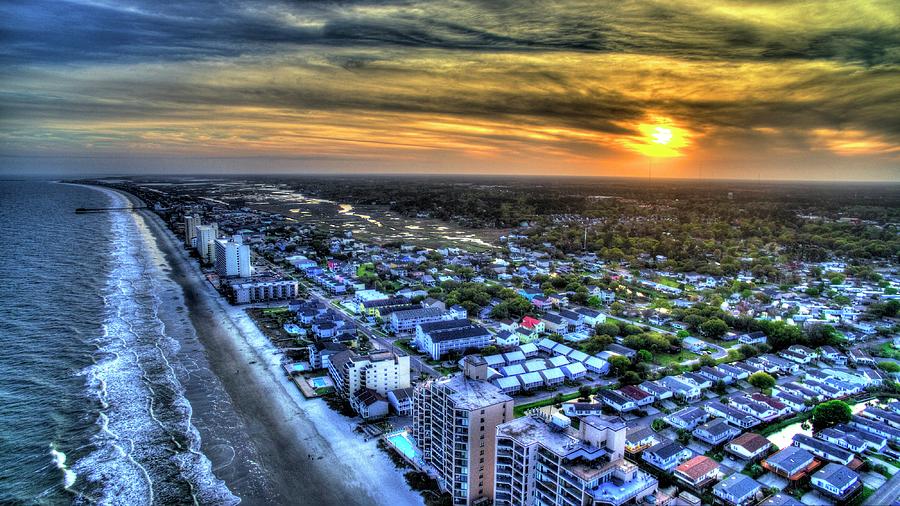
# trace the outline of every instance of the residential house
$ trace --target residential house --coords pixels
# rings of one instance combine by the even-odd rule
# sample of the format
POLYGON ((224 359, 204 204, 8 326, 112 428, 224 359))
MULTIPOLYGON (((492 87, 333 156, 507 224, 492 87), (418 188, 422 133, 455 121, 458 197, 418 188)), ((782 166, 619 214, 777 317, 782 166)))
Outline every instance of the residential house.
POLYGON ((640 427, 629 427, 626 434, 625 451, 631 454, 636 454, 661 442, 661 438, 649 426, 642 426, 640 427))
POLYGON ((396 413, 401 416, 406 416, 410 415, 412 411, 413 395, 414 390, 411 386, 406 388, 395 389, 388 392, 387 399, 389 403, 396 413))
POLYGON ((760 331, 755 332, 747 333, 740 335, 738 339, 740 343, 748 345, 763 344, 767 343, 767 339, 766 334, 760 331))
POLYGON ((613 409, 621 413, 636 409, 637 405, 634 400, 621 394, 614 390, 600 390, 595 394, 595 398, 601 402, 609 406, 613 409))
POLYGON ((863 486, 859 474, 844 465, 833 463, 829 463, 813 474, 811 478, 811 485, 816 489, 836 501, 845 501, 857 493, 863 486))
POLYGON ((714 446, 720 445, 728 441, 738 435, 740 431, 732 426, 723 419, 719 418, 715 418, 699 426, 692 432, 693 436, 702 441, 714 446))
POLYGON ((689 406, 668 415, 663 418, 668 424, 676 428, 690 431, 695 429, 709 418, 709 414, 702 409, 697 407, 691 407, 689 406))
POLYGON ((762 485, 751 477, 740 473, 736 473, 729 476, 717 484, 713 488, 713 495, 727 505, 732 506, 745 506, 756 502, 757 496, 761 494, 762 485))
POLYGON ((809 436, 805 434, 794 434, 792 445, 808 451, 821 459, 845 465, 850 464, 855 457, 853 453, 827 441, 809 436))
POLYGON ((763 462, 763 467, 770 471, 791 481, 795 481, 805 476, 815 469, 818 465, 813 454, 806 450, 795 446, 788 446, 765 459, 763 462))
POLYGON ((703 407, 710 415, 723 418, 730 423, 743 429, 747 429, 755 426, 759 424, 760 420, 753 416, 730 405, 726 405, 718 401, 711 401, 703 407))
POLYGON ((689 459, 693 456, 693 452, 676 442, 670 441, 664 441, 644 451, 641 458, 645 461, 657 468, 664 471, 671 472, 676 467, 689 459))
POLYGON ((747 432, 731 440, 726 446, 725 450, 743 460, 754 461, 764 457, 772 446, 772 443, 765 437, 755 433, 747 432))
POLYGON ((694 490, 700 490, 718 480, 721 474, 719 463, 709 457, 702 455, 698 455, 682 463, 675 468, 674 474, 675 478, 694 490))

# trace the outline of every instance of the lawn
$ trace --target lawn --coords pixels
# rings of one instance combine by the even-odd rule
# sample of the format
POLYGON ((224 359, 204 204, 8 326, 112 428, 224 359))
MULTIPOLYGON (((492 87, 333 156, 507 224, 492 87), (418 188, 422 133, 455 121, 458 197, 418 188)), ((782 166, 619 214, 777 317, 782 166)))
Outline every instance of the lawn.
POLYGON ((657 364, 664 367, 667 367, 673 364, 679 364, 685 361, 692 360, 699 358, 697 354, 686 350, 682 350, 676 354, 655 354, 653 360, 657 364))
MULTIPOLYGON (((525 412, 526 411, 533 408, 539 408, 552 405, 555 403, 555 399, 551 397, 551 398, 541 400, 523 404, 517 405, 514 408, 514 417, 518 418, 524 416, 525 412)), ((579 394, 578 392, 573 392, 573 393, 562 395, 562 401, 564 402, 578 398, 579 394)))

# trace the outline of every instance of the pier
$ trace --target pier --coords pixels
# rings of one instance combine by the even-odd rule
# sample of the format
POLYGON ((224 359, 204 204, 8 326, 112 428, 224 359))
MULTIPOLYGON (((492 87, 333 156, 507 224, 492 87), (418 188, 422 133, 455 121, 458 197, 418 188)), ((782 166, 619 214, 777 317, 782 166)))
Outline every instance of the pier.
POLYGON ((80 207, 75 209, 75 214, 91 213, 95 213, 117 211, 132 211, 136 210, 147 209, 147 206, 140 206, 136 207, 131 206, 127 207, 118 207, 96 208, 86 208, 80 207))

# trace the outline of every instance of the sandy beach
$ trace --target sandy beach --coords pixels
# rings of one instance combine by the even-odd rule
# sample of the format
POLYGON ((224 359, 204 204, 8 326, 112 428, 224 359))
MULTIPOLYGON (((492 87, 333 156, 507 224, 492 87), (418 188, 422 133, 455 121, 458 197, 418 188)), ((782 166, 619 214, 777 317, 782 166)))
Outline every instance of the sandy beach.
MULTIPOLYGON (((409 490, 402 475, 376 446, 377 440, 365 441, 360 435, 353 433, 350 420, 332 411, 320 400, 307 400, 284 375, 277 350, 264 336, 241 308, 229 305, 204 279, 197 263, 190 259, 180 242, 154 213, 146 210, 139 213, 171 268, 171 277, 182 287, 185 304, 189 311, 191 321, 203 346, 213 373, 218 377, 243 420, 245 429, 256 448, 260 466, 269 478, 274 489, 269 497, 244 497, 243 504, 269 503, 313 505, 423 504, 420 494, 409 490)), ((223 472, 222 477, 235 494, 240 496, 246 477, 229 477, 223 472)), ((135 197, 125 194, 134 202, 138 202, 135 197)))

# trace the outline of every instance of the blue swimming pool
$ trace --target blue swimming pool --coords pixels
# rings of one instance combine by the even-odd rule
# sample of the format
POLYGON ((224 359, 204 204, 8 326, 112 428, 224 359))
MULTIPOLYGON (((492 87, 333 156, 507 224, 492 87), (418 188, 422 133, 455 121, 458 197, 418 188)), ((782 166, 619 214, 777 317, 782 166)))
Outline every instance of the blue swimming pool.
POLYGON ((405 456, 412 461, 418 460, 418 451, 412 441, 407 431, 404 430, 387 436, 387 439, 390 443, 394 447, 405 456))
POLYGON ((330 386, 328 380, 324 377, 315 377, 309 379, 310 384, 315 388, 321 388, 330 386))

